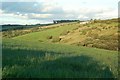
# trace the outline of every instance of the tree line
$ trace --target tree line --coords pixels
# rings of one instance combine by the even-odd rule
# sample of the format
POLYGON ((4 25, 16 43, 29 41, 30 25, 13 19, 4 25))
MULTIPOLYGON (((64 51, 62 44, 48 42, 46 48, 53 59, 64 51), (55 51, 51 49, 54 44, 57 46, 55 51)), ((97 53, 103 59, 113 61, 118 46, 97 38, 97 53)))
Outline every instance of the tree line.
POLYGON ((79 20, 53 20, 54 25, 55 24, 60 23, 71 22, 79 22, 79 20))

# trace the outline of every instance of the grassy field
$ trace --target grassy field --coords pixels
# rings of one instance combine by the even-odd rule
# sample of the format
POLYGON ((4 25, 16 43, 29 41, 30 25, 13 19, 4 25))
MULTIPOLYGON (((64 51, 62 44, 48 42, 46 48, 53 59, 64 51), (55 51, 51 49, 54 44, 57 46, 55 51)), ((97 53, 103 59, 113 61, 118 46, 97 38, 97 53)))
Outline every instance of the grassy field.
POLYGON ((70 23, 57 25, 53 25, 57 27, 48 29, 48 28, 43 30, 39 29, 37 31, 24 34, 25 35, 20 35, 13 37, 3 37, 3 41, 2 48, 3 46, 2 61, 3 61, 2 68, 3 74, 2 72, 2 77, 5 78, 20 78, 24 77, 29 78, 114 78, 118 77, 118 70, 117 72, 118 64, 118 53, 116 50, 117 45, 115 45, 117 40, 116 35, 111 37, 109 36, 117 33, 117 23, 111 20, 110 24, 106 23, 102 21, 98 21, 95 23, 92 22, 88 24, 70 23), (85 45, 86 46, 77 43, 83 42, 83 43, 87 42, 87 43, 91 41, 91 45, 95 45, 93 43, 101 44, 102 41, 105 46, 105 41, 109 41, 108 40, 112 43, 115 43, 110 45, 114 48, 108 47, 110 48, 103 48, 103 44, 101 47, 104 49, 98 49, 98 47, 94 46, 90 47, 85 45), (88 31, 89 33, 90 31, 95 36, 87 35, 88 31), (93 38, 90 40, 84 41, 89 38, 93 38), (94 42, 97 38, 98 42, 94 42), (100 32, 96 31, 99 28, 100 32), (101 35, 104 36, 101 40, 101 35), (111 28, 106 28, 106 26, 108 26, 111 28), (102 29, 104 25, 105 29, 102 29), (94 34, 98 34, 96 37, 94 34), (96 27, 98 26, 98 25, 102 27, 96 27), (81 31, 86 31, 84 32, 81 31))
MULTIPOLYGON (((13 39, 18 40, 22 40, 26 41, 27 40, 32 41, 47 42, 51 43, 55 42, 53 43, 67 44, 79 46, 93 47, 98 48, 112 50, 118 50, 118 24, 117 20, 105 20, 107 21, 102 22, 104 21, 99 22, 101 21, 92 22, 92 21, 89 23, 85 24, 75 23, 71 23, 58 25, 54 25, 55 27, 56 28, 46 29, 41 31, 41 29, 37 29, 37 32, 32 32, 28 34, 23 35, 21 36, 13 37, 13 39)), ((10 33, 8 34, 13 34, 11 33, 10 33)))

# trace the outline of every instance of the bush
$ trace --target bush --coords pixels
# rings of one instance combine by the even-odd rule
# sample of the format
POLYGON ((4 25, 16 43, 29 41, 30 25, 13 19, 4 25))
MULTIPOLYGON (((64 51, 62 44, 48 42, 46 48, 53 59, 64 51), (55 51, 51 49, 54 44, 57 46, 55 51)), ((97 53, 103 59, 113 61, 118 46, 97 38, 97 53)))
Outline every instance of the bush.
POLYGON ((98 28, 95 30, 101 31, 103 31, 99 28, 98 28))
POLYGON ((95 39, 97 39, 99 35, 98 34, 94 34, 93 37, 95 39))
POLYGON ((79 29, 79 27, 78 27, 74 28, 72 29, 75 30, 79 29))
POLYGON ((81 35, 85 35, 87 32, 86 31, 82 31, 81 35))
POLYGON ((58 42, 62 39, 58 37, 57 37, 53 37, 52 40, 52 42, 58 42))
POLYGON ((112 42, 108 42, 104 43, 102 42, 98 42, 100 43, 95 43, 94 42, 93 47, 104 49, 111 50, 117 50, 118 48, 117 49, 118 45, 119 44, 112 42))
POLYGON ((103 35, 99 36, 99 39, 102 40, 116 40, 117 38, 117 36, 111 35, 103 35))
POLYGON ((91 37, 87 37, 85 41, 92 41, 95 40, 91 37))
POLYGON ((118 44, 117 42, 111 40, 111 41, 106 43, 107 47, 106 45, 106 49, 113 50, 117 50, 118 44))
POLYGON ((59 35, 66 35, 71 31, 64 31, 59 35))
POLYGON ((75 43, 75 45, 80 46, 86 46, 87 44, 83 41, 81 42, 75 43))
POLYGON ((104 49, 106 49, 107 45, 103 44, 95 43, 94 42, 93 47, 104 49))
POLYGON ((52 36, 47 36, 47 39, 52 39, 52 36))
POLYGON ((87 37, 92 37, 90 38, 96 39, 100 36, 99 35, 91 32, 88 32, 87 35, 87 37))
POLYGON ((42 40, 37 40, 40 42, 45 42, 42 40))
POLYGON ((93 44, 88 44, 87 47, 93 47, 93 44))
POLYGON ((33 31, 31 32, 39 31, 39 27, 37 27, 30 29, 33 31))

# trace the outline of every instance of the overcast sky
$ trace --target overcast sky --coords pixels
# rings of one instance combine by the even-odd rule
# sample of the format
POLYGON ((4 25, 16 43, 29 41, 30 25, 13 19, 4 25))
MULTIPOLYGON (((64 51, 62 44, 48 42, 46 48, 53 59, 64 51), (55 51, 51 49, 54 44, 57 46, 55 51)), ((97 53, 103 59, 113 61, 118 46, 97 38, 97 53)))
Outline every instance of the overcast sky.
POLYGON ((117 18, 118 16, 118 1, 120 0, 27 0, 4 0, 2 1, 0 0, 0 5, 2 2, 2 7, 0 7, 0 24, 30 24, 45 23, 49 23, 53 21, 53 20, 70 19, 88 20, 91 19, 106 19, 117 18))

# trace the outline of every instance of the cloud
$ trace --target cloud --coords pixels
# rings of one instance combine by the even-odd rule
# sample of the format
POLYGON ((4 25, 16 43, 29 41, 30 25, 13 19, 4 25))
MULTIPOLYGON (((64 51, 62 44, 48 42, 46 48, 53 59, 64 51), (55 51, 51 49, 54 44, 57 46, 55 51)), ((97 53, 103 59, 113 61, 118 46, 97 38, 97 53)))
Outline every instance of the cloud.
POLYGON ((32 14, 28 14, 27 16, 32 19, 39 19, 48 18, 52 17, 52 14, 40 14, 30 13, 32 14))
POLYGON ((59 5, 52 4, 46 3, 48 4, 44 3, 43 6, 42 10, 40 11, 46 13, 59 14, 64 12, 62 8, 63 7, 57 6, 59 5))
POLYGON ((20 12, 21 13, 39 13, 41 11, 41 7, 37 7, 37 6, 33 6, 34 4, 38 4, 38 6, 39 6, 39 4, 35 2, 3 2, 2 4, 2 8, 5 12, 10 13, 20 12))
MULTIPOLYGON (((79 13, 77 14, 78 15, 78 19, 86 20, 86 19, 110 19, 110 18, 117 18, 117 15, 118 15, 118 10, 117 9, 110 8, 108 7, 108 8, 102 8, 102 7, 101 8, 81 8, 79 9, 79 12, 76 11, 76 13, 79 13)), ((75 12, 75 11, 74 11, 75 12)))
MULTIPOLYGON (((19 13, 18 11, 18 14, 9 13, 5 13, 1 15, 0 16, 0 24, 32 24, 45 23, 46 21, 45 20, 41 20, 40 18, 40 20, 33 18, 30 19, 29 16, 29 14, 24 14, 24 15, 19 13)), ((34 16, 39 17, 41 17, 37 15, 32 15, 34 16)), ((49 22, 48 20, 47 22, 49 22)), ((31 17, 32 17, 32 16, 31 16, 31 17)))
POLYGON ((3 14, 4 11, 0 9, 0 15, 3 14))
POLYGON ((3 2, 2 5, 2 9, 9 13, 10 12, 11 13, 12 12, 16 13, 14 12, 28 13, 32 13, 41 14, 39 13, 43 14, 47 14, 47 13, 51 14, 55 13, 53 14, 60 13, 63 11, 61 7, 57 5, 48 3, 40 2, 3 2))
MULTIPOLYGON (((2 19, 3 17, 5 18, 10 18, 10 16, 13 21, 18 18, 19 20, 17 21, 23 20, 21 21, 26 21, 26 23, 30 21, 30 22, 33 21, 35 23, 40 21, 43 22, 52 22, 52 20, 59 19, 77 19, 81 20, 96 19, 94 18, 100 19, 104 19, 117 17, 118 12, 116 8, 111 7, 107 6, 108 7, 96 6, 93 7, 89 6, 84 6, 84 7, 80 5, 70 5, 73 3, 61 5, 55 0, 50 1, 48 0, 41 0, 37 2, 2 2, 2 9, 0 9, 0 14, 4 14, 0 16, 0 17, 3 16, 2 19)), ((82 1, 83 4, 87 4, 90 2, 86 1, 82 1)), ((59 2, 61 1, 59 0, 58 0, 59 2)), ((69 3, 68 1, 67 3, 69 3)), ((6 20, 8 19, 4 19, 6 20)))
POLYGON ((118 16, 118 10, 112 10, 98 14, 96 14, 94 18, 99 19, 106 19, 113 18, 117 18, 118 16))
POLYGON ((10 17, 15 18, 28 19, 28 17, 24 15, 19 13, 20 14, 9 13, 5 13, 0 16, 2 17, 7 17, 5 18, 9 17, 8 18, 10 17))
POLYGON ((78 18, 79 19, 88 19, 88 17, 83 15, 79 15, 78 18))

